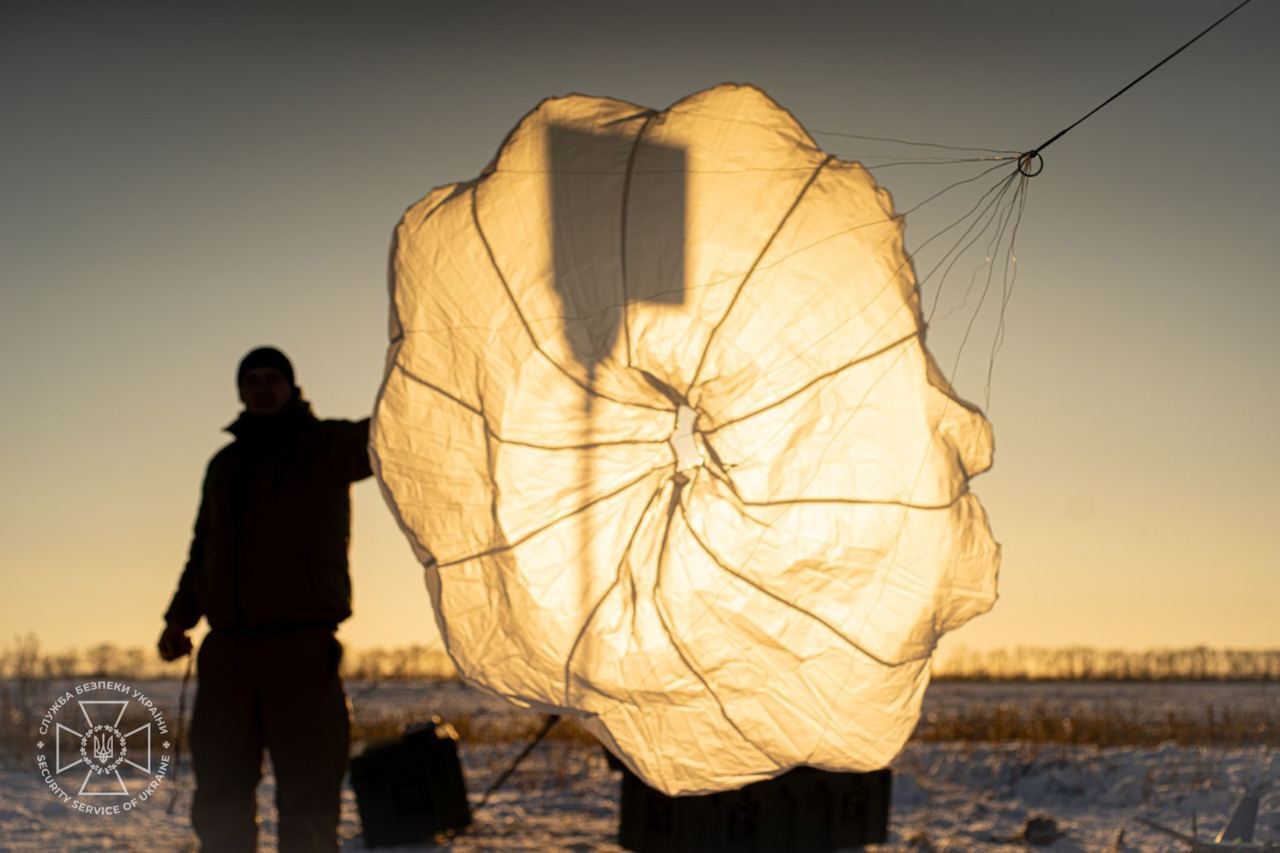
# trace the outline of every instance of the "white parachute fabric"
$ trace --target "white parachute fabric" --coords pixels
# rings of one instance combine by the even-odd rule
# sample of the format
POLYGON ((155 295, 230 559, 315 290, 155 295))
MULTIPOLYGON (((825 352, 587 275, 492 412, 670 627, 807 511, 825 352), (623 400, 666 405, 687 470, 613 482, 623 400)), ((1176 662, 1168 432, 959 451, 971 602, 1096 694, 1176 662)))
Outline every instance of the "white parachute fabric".
POLYGON ((546 100, 520 122, 479 179, 437 189, 407 211, 397 230, 393 260, 391 343, 370 446, 383 491, 424 565, 438 624, 450 655, 467 680, 524 706, 572 713, 648 783, 670 794, 730 789, 805 764, 833 770, 865 770, 887 765, 915 727, 936 639, 993 606, 999 550, 968 480, 991 465, 992 439, 988 421, 952 391, 924 346, 918 290, 891 200, 862 166, 825 155, 792 116, 755 88, 724 85, 698 93, 661 112, 610 99, 576 96, 546 100))

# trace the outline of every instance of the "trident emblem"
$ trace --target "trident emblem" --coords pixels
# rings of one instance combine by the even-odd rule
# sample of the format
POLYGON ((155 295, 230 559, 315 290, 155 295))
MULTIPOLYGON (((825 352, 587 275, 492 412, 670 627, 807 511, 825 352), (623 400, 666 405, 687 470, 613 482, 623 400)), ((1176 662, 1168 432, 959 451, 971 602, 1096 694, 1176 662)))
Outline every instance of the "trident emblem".
POLYGON ((100 737, 96 735, 93 738, 93 751, 94 759, 101 764, 105 764, 111 761, 114 756, 114 738, 111 734, 107 734, 100 737))

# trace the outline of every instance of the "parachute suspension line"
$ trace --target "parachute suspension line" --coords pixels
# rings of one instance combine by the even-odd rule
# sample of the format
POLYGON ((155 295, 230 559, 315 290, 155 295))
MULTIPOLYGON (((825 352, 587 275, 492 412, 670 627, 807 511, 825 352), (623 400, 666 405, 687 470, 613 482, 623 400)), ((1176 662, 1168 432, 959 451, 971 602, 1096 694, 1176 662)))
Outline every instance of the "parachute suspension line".
POLYGON ((1035 177, 1043 167, 1043 162, 1040 155, 1043 150, 1122 95, 1197 41, 1248 4, 1252 0, 1243 0, 1193 37, 1087 113, 1034 148, 1022 154, 1019 158, 1019 170, 1025 177, 1035 177))
MULTIPOLYGON (((984 253, 984 260, 974 268, 960 304, 947 310, 938 320, 940 322, 961 311, 968 305, 969 298, 976 284, 978 274, 991 263, 998 248, 994 239, 987 246, 984 253)), ((928 318, 927 323, 932 324, 934 316, 939 306, 940 292, 936 297, 928 318)))
MULTIPOLYGON (((938 308, 946 282, 957 262, 968 250, 986 234, 999 215, 1003 200, 1016 175, 1009 175, 986 192, 978 203, 983 205, 982 209, 957 240, 942 256, 930 271, 916 283, 918 289, 931 279, 939 269, 946 265, 938 281, 933 303, 929 313, 924 319, 926 328, 931 322, 938 308), (995 195, 987 202, 986 197, 996 190, 995 195), (974 230, 981 222, 981 226, 975 233, 974 230)), ((913 256, 928 244, 922 244, 912 255, 913 256)))
MULTIPOLYGON (((970 317, 956 353, 949 382, 954 386, 962 355, 991 288, 994 277, 995 266, 993 262, 988 264, 986 280, 977 305, 970 317)), ((1018 201, 1029 179, 1023 174, 1020 178, 1012 200, 1000 213, 999 222, 993 241, 997 251, 1003 242, 1006 231, 1017 207, 1018 201)), ((1008 266, 1006 261, 1005 274, 1007 282, 1008 266)), ((1007 290, 1007 283, 1002 287, 1007 290)), ((992 370, 989 365, 988 375, 992 370)))
MULTIPOLYGON (((884 142, 901 145, 949 150, 953 151, 1011 155, 1017 156, 1020 152, 1014 150, 972 146, 959 146, 899 138, 857 134, 843 131, 816 129, 807 127, 802 130, 811 135, 820 135, 876 142, 884 142)), ((720 114, 700 110, 671 108, 667 112, 673 115, 692 116, 730 123, 747 124, 761 127, 794 131, 798 123, 789 124, 765 122, 743 118, 739 116, 720 114)))
POLYGON ((1020 153, 1014 150, 961 146, 916 141, 893 137, 886 137, 863 135, 837 131, 816 129, 809 128, 811 134, 853 139, 864 141, 885 142, 910 146, 931 148, 963 152, 983 152, 991 154, 1010 155, 1016 155, 1020 153))
POLYGON ((923 159, 884 159, 884 162, 869 162, 865 159, 856 159, 855 162, 868 172, 875 172, 886 169, 904 166, 954 166, 972 163, 986 163, 995 162, 999 165, 1019 159, 1021 155, 995 156, 963 158, 923 159))
MULTIPOLYGON (((809 167, 786 167, 742 166, 744 167, 718 169, 706 168, 662 169, 654 168, 634 170, 634 175, 734 175, 768 173, 794 173, 811 171, 809 167)), ((952 166, 975 162, 1010 161, 1018 159, 1019 154, 1009 155, 957 158, 897 158, 881 156, 884 162, 868 166, 855 155, 843 162, 857 162, 869 170, 902 165, 952 166)), ((493 174, 536 175, 564 175, 608 177, 626 173, 620 170, 600 169, 519 169, 509 167, 494 170, 493 174)))
MULTIPOLYGON (((990 408, 995 361, 1002 346, 1006 330, 1006 316, 1017 274, 1015 247, 1017 234, 1025 209, 1030 178, 1020 174, 1014 194, 1005 213, 1012 217, 1012 228, 1005 253, 1004 267, 1001 278, 1001 299, 996 331, 993 340, 988 362, 983 409, 988 412, 990 408)), ((978 276, 985 267, 988 271, 988 280, 993 272, 992 266, 1000 253, 1000 239, 1003 235, 1003 230, 999 230, 986 247, 983 261, 974 267, 962 299, 959 304, 950 308, 937 319, 941 322, 965 309, 977 284, 978 276)), ((982 306, 981 300, 966 329, 966 339, 982 306)), ((930 313, 928 323, 932 324, 941 296, 939 292, 930 313)), ((948 379, 954 386, 955 368, 948 379)), ((990 285, 989 280, 983 292, 983 300, 990 285)), ((957 366, 961 353, 957 352, 957 366)))
POLYGON ((1017 275, 1017 260, 1015 250, 1017 234, 1025 210, 1027 197, 1027 178, 1023 176, 1015 198, 1018 207, 1007 251, 1001 304, 998 319, 997 328, 989 359, 984 401, 984 411, 990 411, 993 379, 995 362, 1004 342, 1006 327, 1006 316, 1017 275))
MULTIPOLYGON (((983 261, 976 265, 970 275, 969 282, 959 304, 948 309, 942 316, 938 318, 938 322, 944 321, 968 307, 969 299, 976 285, 979 273, 991 264, 997 248, 994 239, 988 243, 984 253, 983 261)), ((940 294, 936 298, 929 317, 929 323, 933 324, 933 317, 937 310, 940 294)))
POLYGON ((951 190, 963 185, 974 182, 1001 168, 1002 163, 989 167, 973 177, 957 181, 933 194, 904 211, 894 215, 894 219, 902 219, 912 214, 951 190))

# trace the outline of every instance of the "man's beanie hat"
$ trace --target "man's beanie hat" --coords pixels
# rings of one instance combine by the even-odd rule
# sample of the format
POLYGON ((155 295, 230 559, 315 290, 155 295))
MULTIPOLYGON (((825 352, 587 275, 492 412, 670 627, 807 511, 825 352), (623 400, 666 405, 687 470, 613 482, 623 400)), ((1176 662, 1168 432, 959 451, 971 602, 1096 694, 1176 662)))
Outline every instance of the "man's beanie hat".
POLYGON ((241 381, 246 373, 250 370, 260 368, 270 368, 281 374, 290 386, 295 386, 294 372, 291 363, 285 354, 276 348, 263 346, 252 350, 241 360, 237 372, 237 385, 241 381))

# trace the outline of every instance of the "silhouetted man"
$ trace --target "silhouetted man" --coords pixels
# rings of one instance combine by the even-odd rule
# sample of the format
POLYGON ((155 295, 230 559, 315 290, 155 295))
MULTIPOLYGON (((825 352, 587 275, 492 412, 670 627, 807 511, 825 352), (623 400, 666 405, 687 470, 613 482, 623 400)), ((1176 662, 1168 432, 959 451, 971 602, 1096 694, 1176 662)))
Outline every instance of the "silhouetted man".
POLYGON ((255 796, 265 747, 277 776, 280 850, 335 850, 340 787, 348 759, 349 723, 345 692, 337 671, 342 649, 333 632, 352 611, 347 556, 350 517, 349 484, 371 474, 367 451, 368 421, 317 420, 295 384, 292 364, 281 351, 265 347, 248 352, 238 367, 237 382, 245 411, 226 429, 236 437, 209 462, 189 558, 165 618, 167 625, 159 641, 161 656, 170 661, 192 651, 186 632, 204 616, 212 627, 197 656, 199 684, 189 736, 196 784, 191 821, 205 851, 254 850, 257 839, 255 796))

